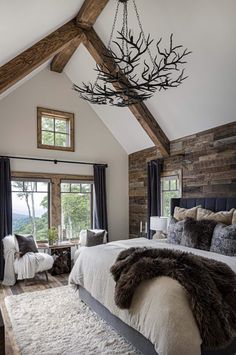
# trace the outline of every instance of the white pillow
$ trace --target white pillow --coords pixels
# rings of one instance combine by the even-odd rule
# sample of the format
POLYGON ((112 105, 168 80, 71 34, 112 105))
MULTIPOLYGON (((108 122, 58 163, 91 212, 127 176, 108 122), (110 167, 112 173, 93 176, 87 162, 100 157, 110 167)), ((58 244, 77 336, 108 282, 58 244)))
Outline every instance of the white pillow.
MULTIPOLYGON (((81 230, 79 237, 80 241, 80 245, 82 246, 86 246, 87 242, 87 230, 81 230)), ((91 230, 91 231, 96 233, 101 232, 105 230, 102 229, 88 229, 91 230)), ((107 231, 105 231, 103 243, 106 244, 107 242, 107 231)))

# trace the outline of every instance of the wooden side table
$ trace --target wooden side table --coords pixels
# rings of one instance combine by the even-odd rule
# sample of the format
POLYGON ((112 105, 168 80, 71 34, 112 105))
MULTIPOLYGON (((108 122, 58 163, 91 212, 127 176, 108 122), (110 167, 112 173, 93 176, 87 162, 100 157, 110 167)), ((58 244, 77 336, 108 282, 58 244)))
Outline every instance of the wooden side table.
POLYGON ((71 243, 61 243, 63 244, 53 245, 49 246, 49 251, 51 255, 52 255, 54 259, 54 263, 52 268, 50 272, 53 275, 57 275, 65 273, 69 273, 71 270, 71 247, 75 246, 75 244, 71 243))
POLYGON ((47 243, 37 246, 41 249, 47 250, 47 251, 54 259, 54 263, 52 268, 49 272, 53 275, 57 275, 65 273, 69 273, 71 270, 71 248, 77 245, 74 243, 62 243, 51 245, 47 244, 47 243))

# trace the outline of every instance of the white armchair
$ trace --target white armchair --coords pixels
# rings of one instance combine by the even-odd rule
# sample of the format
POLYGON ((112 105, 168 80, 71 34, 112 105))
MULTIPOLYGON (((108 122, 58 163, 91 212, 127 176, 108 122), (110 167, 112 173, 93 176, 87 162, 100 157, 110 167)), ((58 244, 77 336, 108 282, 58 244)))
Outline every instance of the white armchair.
MULTIPOLYGON (((75 253, 74 256, 74 262, 76 261, 80 253, 83 249, 88 247, 88 232, 92 232, 96 233, 105 232, 103 238, 102 242, 99 244, 106 244, 107 242, 107 231, 100 229, 91 229, 89 230, 81 230, 79 237, 79 243, 78 248, 75 253)), ((97 243, 96 245, 98 245, 97 243)))
POLYGON ((15 284, 16 280, 25 280, 29 279, 34 278, 37 273, 41 272, 45 272, 47 280, 47 271, 52 268, 54 260, 49 254, 39 252, 35 253, 29 252, 22 256, 20 256, 19 250, 19 246, 17 240, 14 235, 10 235, 3 238, 4 254, 5 264, 3 285, 10 286, 15 284))

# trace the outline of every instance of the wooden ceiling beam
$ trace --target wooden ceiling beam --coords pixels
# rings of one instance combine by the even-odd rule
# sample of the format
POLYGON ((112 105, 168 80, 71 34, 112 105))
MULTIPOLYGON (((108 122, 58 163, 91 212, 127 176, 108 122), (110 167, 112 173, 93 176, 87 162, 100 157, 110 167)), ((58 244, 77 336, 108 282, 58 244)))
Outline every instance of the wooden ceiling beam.
POLYGON ((83 35, 81 35, 72 40, 64 49, 54 56, 54 57, 50 65, 50 70, 58 73, 62 73, 65 67, 69 61, 72 56, 75 52, 79 46, 81 44, 83 35))
MULTIPOLYGON (((94 24, 108 2, 110 0, 85 0, 76 18, 76 23, 78 27, 85 29, 90 29, 94 24)), ((54 57, 51 63, 50 67, 52 71, 60 73, 62 72, 72 56, 77 49, 81 42, 81 37, 80 39, 72 41, 69 45, 54 57)))
MULTIPOLYGON (((147 107, 144 103, 139 103, 128 106, 130 110, 153 142, 158 148, 163 157, 169 156, 170 152, 170 144, 169 140, 153 116, 147 107)), ((107 49, 93 28, 88 31, 84 31, 85 35, 83 38, 83 43, 89 52, 96 62, 98 64, 102 66, 104 61, 105 56, 107 49)), ((111 73, 116 67, 114 60, 110 59, 109 63, 106 56, 106 69, 107 67, 111 73)))
POLYGON ((78 41, 81 36, 83 36, 83 30, 77 27, 75 22, 76 21, 72 20, 67 23, 32 46, 4 65, 0 67, 0 94, 22 79, 42 64, 58 53, 69 45, 74 41, 78 41))
POLYGON ((101 13, 109 1, 110 0, 85 0, 76 18, 76 22, 78 26, 88 30, 89 29, 94 25, 98 17, 101 13))

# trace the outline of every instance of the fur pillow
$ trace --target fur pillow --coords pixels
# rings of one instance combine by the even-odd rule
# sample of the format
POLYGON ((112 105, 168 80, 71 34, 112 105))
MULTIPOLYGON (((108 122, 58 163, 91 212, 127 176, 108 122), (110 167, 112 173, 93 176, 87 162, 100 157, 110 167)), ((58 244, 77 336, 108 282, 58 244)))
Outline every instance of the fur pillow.
POLYGON ((236 224, 228 226, 227 226, 223 224, 217 224, 214 230, 211 246, 210 251, 230 256, 236 256, 236 224))
POLYGON ((182 220, 186 219, 188 217, 196 219, 197 217, 197 211, 199 207, 201 207, 202 206, 197 206, 189 209, 178 207, 176 206, 174 210, 174 218, 179 221, 182 220))
POLYGON ((234 209, 229 210, 231 211, 227 211, 213 212, 213 211, 201 208, 199 208, 197 212, 197 220, 202 220, 204 219, 213 220, 219 223, 224 223, 222 224, 230 225, 232 222, 232 220, 234 209))
POLYGON ((177 221, 173 216, 170 220, 167 232, 167 242, 173 244, 180 244, 183 232, 184 225, 184 221, 177 221))
POLYGON ((84 246, 89 247, 96 246, 102 244, 104 239, 105 231, 97 232, 97 233, 90 230, 87 230, 87 236, 86 245, 84 246))
POLYGON ((38 251, 34 238, 32 235, 27 236, 23 236, 21 235, 15 234, 15 236, 17 240, 19 247, 19 252, 21 257, 27 253, 30 252, 37 253, 38 251))
POLYGON ((199 221, 195 220, 192 218, 187 218, 184 222, 183 232, 180 244, 188 247, 200 249, 209 251, 210 250, 213 233, 216 223, 215 221, 207 220, 203 220, 199 221))

